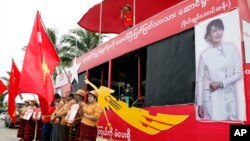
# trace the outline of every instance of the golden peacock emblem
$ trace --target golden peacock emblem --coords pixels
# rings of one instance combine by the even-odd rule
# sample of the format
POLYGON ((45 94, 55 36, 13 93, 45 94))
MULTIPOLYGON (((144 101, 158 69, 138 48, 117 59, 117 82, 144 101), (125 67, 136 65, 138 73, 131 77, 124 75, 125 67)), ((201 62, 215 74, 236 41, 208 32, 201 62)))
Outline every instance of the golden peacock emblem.
MULTIPOLYGON (((129 107, 125 102, 118 100, 110 94, 114 92, 115 91, 111 89, 104 86, 101 86, 99 89, 92 83, 87 79, 85 79, 85 83, 88 84, 95 89, 98 93, 98 102, 101 106, 103 109, 110 109, 114 111, 119 117, 132 126, 148 134, 153 135, 157 134, 163 130, 167 130, 182 122, 190 116, 188 115, 170 115, 166 114, 158 113, 154 116, 149 114, 149 111, 139 108, 133 107, 129 107)), ((105 117, 108 123, 107 125, 111 128, 111 123, 109 122, 108 117, 105 111, 106 110, 103 110, 104 112, 105 117)))

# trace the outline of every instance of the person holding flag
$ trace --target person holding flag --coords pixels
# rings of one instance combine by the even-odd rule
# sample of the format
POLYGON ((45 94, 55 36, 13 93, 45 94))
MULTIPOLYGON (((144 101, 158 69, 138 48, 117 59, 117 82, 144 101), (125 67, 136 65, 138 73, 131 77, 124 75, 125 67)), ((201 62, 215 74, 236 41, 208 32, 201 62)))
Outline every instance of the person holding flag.
MULTIPOLYGON (((55 107, 53 103, 52 103, 48 109, 48 110, 47 109, 43 111, 47 111, 48 111, 46 116, 44 113, 42 116, 42 124, 43 122, 42 131, 42 141, 50 141, 51 139, 52 123, 51 124, 50 120, 52 116, 54 111, 55 111, 55 107)), ((39 101, 42 103, 46 103, 46 100, 41 97, 40 96, 39 101)), ((56 94, 55 95, 56 97, 56 94)))
POLYGON ((38 107, 37 106, 36 100, 31 98, 30 101, 30 103, 28 107, 27 106, 27 110, 24 115, 23 118, 24 119, 26 123, 25 122, 24 133, 24 141, 32 141, 34 139, 35 135, 36 122, 34 121, 32 117, 33 115, 34 110, 38 107))
POLYGON ((49 117, 53 111, 51 105, 54 95, 54 89, 51 75, 52 76, 56 66, 59 64, 60 60, 54 46, 49 37, 46 31, 46 29, 43 23, 39 12, 37 12, 35 19, 34 24, 31 35, 25 54, 23 65, 22 72, 20 80, 19 91, 21 93, 33 93, 38 95, 40 103, 42 113, 43 121, 47 121, 51 118, 49 117))
POLYGON ((25 99, 24 102, 25 102, 24 106, 22 106, 19 112, 20 118, 19 122, 19 126, 17 134, 17 137, 21 138, 20 141, 22 141, 24 138, 24 130, 26 122, 25 121, 23 118, 24 115, 27 111, 28 107, 30 103, 29 99, 25 99))

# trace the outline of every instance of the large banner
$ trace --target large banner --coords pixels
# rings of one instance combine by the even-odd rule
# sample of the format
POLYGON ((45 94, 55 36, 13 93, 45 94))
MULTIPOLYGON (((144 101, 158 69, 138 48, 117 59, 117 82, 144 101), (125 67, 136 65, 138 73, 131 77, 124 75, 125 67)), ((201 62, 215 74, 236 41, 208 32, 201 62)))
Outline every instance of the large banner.
POLYGON ((243 70, 242 65, 240 24, 238 18, 239 20, 239 12, 237 9, 231 12, 214 17, 196 25, 195 28, 195 45, 196 53, 195 51, 196 61, 196 109, 197 113, 196 116, 198 120, 207 121, 242 121, 246 120, 245 105, 245 99, 243 81, 243 70))
MULTIPOLYGON (((249 55, 250 49, 250 22, 249 24, 250 19, 247 21, 244 20, 243 21, 243 36, 244 48, 244 52, 245 62, 244 66, 245 74, 244 72, 245 82, 245 91, 247 99, 249 99, 250 93, 250 86, 249 88, 250 82, 250 53, 249 55)), ((250 112, 248 109, 247 112, 247 117, 250 117, 250 112)), ((248 108, 250 106, 250 102, 248 102, 246 104, 248 108)), ((250 5, 250 0, 248 4, 250 5)), ((250 18, 250 13, 249 12, 249 16, 250 18)))
POLYGON ((244 44, 245 58, 245 63, 250 64, 250 53, 249 55, 250 49, 250 24, 246 21, 243 20, 243 34, 244 44))

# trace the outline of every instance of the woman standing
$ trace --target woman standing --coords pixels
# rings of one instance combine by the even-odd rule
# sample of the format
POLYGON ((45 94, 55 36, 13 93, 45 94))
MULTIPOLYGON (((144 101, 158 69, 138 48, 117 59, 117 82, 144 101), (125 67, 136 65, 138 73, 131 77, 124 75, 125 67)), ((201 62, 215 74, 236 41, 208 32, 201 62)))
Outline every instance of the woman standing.
POLYGON ((237 120, 238 116, 236 110, 237 106, 236 99, 236 92, 235 83, 242 78, 242 74, 241 59, 239 54, 234 44, 230 43, 223 42, 224 25, 221 19, 215 19, 208 24, 205 36, 205 40, 209 43, 209 47, 201 54, 198 67, 198 75, 197 96, 198 114, 199 118, 210 120, 237 120))
POLYGON ((30 106, 29 104, 28 109, 26 113, 24 113, 30 116, 27 116, 26 121, 24 122, 26 122, 24 130, 24 141, 32 141, 34 139, 35 135, 36 122, 32 119, 32 115, 35 108, 37 108, 36 104, 36 100, 31 100, 30 102, 30 106))
POLYGON ((33 116, 32 117, 33 119, 36 123, 36 132, 35 130, 36 134, 35 141, 42 141, 42 130, 43 124, 41 116, 42 116, 41 111, 41 109, 39 105, 38 104, 37 108, 34 108, 33 116))
POLYGON ((78 91, 77 89, 76 95, 76 99, 77 103, 71 106, 71 110, 67 113, 69 114, 69 112, 71 112, 75 113, 75 112, 77 113, 73 115, 75 115, 74 120, 69 120, 68 119, 67 124, 70 128, 69 139, 69 141, 79 141, 80 133, 80 125, 83 114, 83 107, 84 107, 86 103, 85 104, 84 99, 86 96, 86 92, 83 90, 79 89, 78 91), (78 109, 74 108, 77 107, 78 109))
POLYGON ((18 130, 17 137, 21 138, 20 141, 23 141, 24 137, 24 130, 26 122, 24 121, 27 121, 23 119, 23 117, 27 110, 30 103, 30 102, 28 99, 24 101, 25 103, 25 105, 21 108, 19 114, 20 112, 20 122, 18 130))
POLYGON ((94 89, 87 94, 87 98, 88 102, 87 103, 83 108, 83 117, 81 121, 80 134, 80 141, 96 141, 97 133, 97 124, 101 114, 102 110, 101 106, 97 103, 98 94, 94 89))

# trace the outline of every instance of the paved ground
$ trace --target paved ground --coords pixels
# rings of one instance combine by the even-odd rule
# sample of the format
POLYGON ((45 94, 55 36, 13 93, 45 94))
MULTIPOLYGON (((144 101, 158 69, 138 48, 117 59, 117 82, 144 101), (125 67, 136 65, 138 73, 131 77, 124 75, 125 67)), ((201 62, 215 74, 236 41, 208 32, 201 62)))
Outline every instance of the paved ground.
MULTIPOLYGON (((20 139, 16 137, 17 135, 17 131, 18 127, 10 128, 5 127, 4 125, 4 121, 2 120, 0 120, 0 141, 17 141, 20 139)), ((107 141, 109 140, 99 138, 95 141, 107 141)))
POLYGON ((17 130, 18 128, 16 127, 12 128, 8 128, 4 126, 4 121, 2 120, 0 120, 0 141, 16 141, 20 140, 16 137, 17 135, 17 130))

